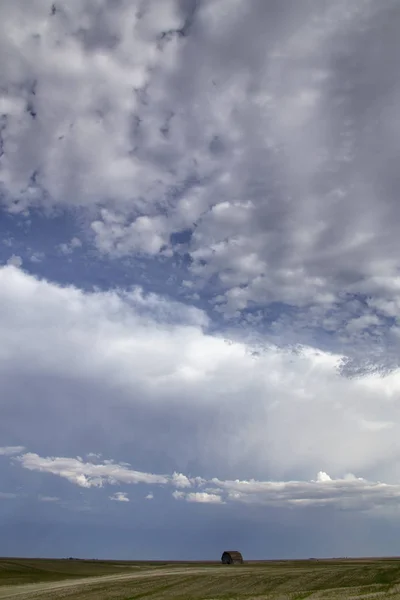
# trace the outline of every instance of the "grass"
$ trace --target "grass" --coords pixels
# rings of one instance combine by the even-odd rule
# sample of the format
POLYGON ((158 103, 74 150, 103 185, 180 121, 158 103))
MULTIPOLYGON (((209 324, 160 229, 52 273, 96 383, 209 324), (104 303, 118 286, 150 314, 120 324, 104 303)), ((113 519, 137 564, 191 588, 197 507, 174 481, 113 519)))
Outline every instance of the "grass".
POLYGON ((10 558, 0 558, 0 586, 5 585, 15 585, 19 584, 58 581, 69 579, 87 577, 116 574, 121 572, 141 569, 145 566, 150 567, 144 563, 132 563, 128 562, 87 560, 51 559, 32 559, 10 558))
POLYGON ((317 598, 326 600, 343 599, 381 598, 400 599, 400 559, 385 559, 254 562, 239 566, 221 566, 217 564, 195 563, 161 563, 114 561, 0 559, 0 599, 2 585, 47 582, 78 578, 127 573, 143 574, 140 578, 122 581, 98 582, 88 585, 40 595, 40 598, 54 598, 92 600, 173 600, 303 600, 317 598))

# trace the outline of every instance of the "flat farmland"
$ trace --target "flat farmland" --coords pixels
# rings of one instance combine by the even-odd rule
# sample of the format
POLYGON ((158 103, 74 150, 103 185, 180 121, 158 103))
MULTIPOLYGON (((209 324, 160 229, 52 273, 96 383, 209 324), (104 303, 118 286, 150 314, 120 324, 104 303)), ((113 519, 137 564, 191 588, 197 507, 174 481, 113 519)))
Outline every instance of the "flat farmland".
POLYGON ((173 599, 182 600, 247 600, 360 599, 400 599, 400 559, 361 559, 249 562, 243 565, 223 566, 217 563, 172 563, 108 561, 22 559, 0 559, 0 600, 12 599, 17 600, 39 599, 48 600, 74 599, 91 600, 138 600, 142 598, 165 600, 173 599))

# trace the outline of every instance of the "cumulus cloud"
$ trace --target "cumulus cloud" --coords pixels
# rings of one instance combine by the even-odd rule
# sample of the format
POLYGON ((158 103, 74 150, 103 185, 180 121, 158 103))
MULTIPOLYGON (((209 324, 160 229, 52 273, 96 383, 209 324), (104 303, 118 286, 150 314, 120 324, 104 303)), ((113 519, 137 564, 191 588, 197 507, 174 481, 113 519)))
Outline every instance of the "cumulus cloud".
POLYGON ((181 473, 174 473, 172 477, 173 484, 178 488, 186 488, 191 486, 191 483, 187 476, 186 476, 181 473))
POLYGON ((126 493, 122 492, 117 492, 111 496, 110 497, 111 500, 119 502, 128 502, 130 501, 126 493))
MULTIPOLYGON (((224 503, 221 496, 217 494, 214 494, 206 492, 193 492, 189 493, 183 494, 182 498, 188 502, 197 503, 202 503, 219 504, 224 503)), ((177 497, 181 499, 181 496, 177 497)))
MULTIPOLYGON (((205 503, 214 504, 237 503, 281 507, 331 506, 348 510, 363 510, 367 511, 381 508, 397 506, 400 499, 400 485, 369 481, 350 473, 341 478, 331 478, 325 471, 320 471, 315 479, 310 481, 262 481, 253 479, 249 480, 222 480, 218 478, 205 479, 201 477, 190 478, 186 477, 187 483, 186 487, 191 487, 192 491, 174 490, 171 495, 177 500, 184 500, 190 503, 205 503)), ((32 453, 28 453, 16 458, 25 469, 53 474, 65 478, 75 485, 86 488, 101 487, 105 485, 136 484, 168 486, 176 486, 176 473, 171 476, 142 473, 107 459, 103 464, 84 463, 81 459, 63 458, 46 459, 32 453)), ((115 492, 109 499, 121 502, 130 502, 126 492, 115 492)), ((42 501, 56 501, 57 498, 40 497, 42 501)), ((153 492, 147 494, 146 499, 153 499, 153 492)))
POLYGON ((85 462, 80 458, 64 458, 60 457, 50 458, 43 458, 34 453, 26 453, 16 458, 24 468, 33 471, 45 472, 60 476, 77 485, 84 488, 97 487, 101 487, 106 483, 113 485, 124 483, 136 484, 140 483, 153 484, 165 484, 169 481, 167 477, 162 475, 156 475, 133 470, 121 464, 116 464, 112 461, 104 462, 100 464, 85 462))
POLYGON ((366 510, 388 506, 394 507, 398 505, 400 490, 400 486, 396 483, 391 485, 379 482, 371 482, 350 474, 343 478, 333 480, 323 472, 323 478, 319 477, 316 481, 306 482, 293 481, 285 482, 235 481, 226 481, 214 480, 217 486, 225 490, 230 500, 247 503, 256 503, 273 506, 322 506, 333 505, 343 509, 366 510))

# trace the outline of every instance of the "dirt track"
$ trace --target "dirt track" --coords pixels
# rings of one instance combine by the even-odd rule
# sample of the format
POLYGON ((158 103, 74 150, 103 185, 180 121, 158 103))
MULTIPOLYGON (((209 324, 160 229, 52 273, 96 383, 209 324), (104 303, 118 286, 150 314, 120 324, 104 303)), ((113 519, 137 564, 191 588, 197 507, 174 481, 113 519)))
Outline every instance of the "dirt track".
POLYGON ((215 568, 211 570, 206 567, 201 568, 192 568, 188 567, 183 569, 163 570, 157 571, 153 570, 131 573, 82 578, 72 580, 48 583, 30 584, 0 587, 0 600, 6 600, 10 599, 21 600, 28 600, 32 598, 47 600, 53 599, 63 592, 69 590, 76 588, 81 588, 82 592, 86 589, 98 584, 116 583, 139 579, 160 577, 174 575, 180 575, 197 574, 215 572, 221 570, 215 568))

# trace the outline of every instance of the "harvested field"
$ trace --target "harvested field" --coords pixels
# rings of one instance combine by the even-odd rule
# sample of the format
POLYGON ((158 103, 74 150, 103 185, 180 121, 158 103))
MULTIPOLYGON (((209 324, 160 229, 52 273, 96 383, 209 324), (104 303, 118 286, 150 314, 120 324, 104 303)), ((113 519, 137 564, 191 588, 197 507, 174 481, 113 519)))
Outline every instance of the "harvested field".
POLYGON ((218 564, 186 563, 138 563, 106 561, 74 561, 3 559, 0 563, 0 600, 12 599, 19 600, 37 599, 128 600, 150 599, 205 600, 289 600, 378 599, 383 598, 400 599, 400 559, 383 559, 260 562, 234 566, 222 566, 218 564), (21 585, 21 581, 27 581, 27 572, 31 578, 36 568, 35 581, 21 585), (13 571, 13 586, 9 575, 13 571), (18 581, 18 568, 22 578, 18 581))

